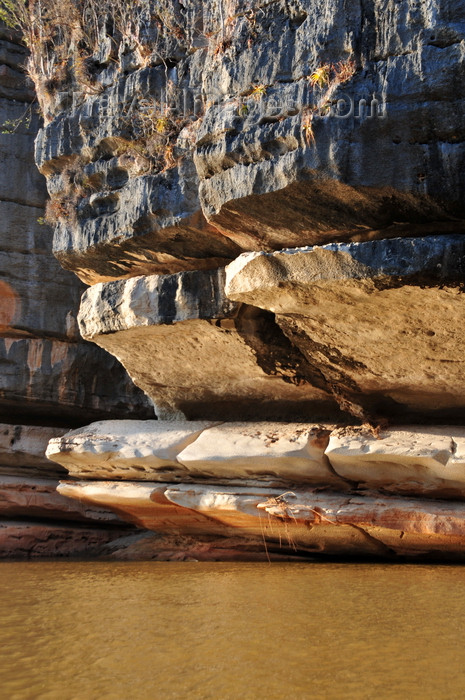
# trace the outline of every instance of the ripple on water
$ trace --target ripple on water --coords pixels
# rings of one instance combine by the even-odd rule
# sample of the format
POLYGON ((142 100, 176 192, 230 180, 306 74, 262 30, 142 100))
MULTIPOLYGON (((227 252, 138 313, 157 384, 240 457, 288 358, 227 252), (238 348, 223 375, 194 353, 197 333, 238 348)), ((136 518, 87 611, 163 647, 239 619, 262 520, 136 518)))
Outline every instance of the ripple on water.
POLYGON ((395 698, 462 698, 465 685, 465 644, 462 620, 465 612, 464 567, 367 564, 293 564, 40 562, 0 563, 0 695, 10 700, 94 700, 165 698, 216 700, 296 699, 353 700, 395 698))

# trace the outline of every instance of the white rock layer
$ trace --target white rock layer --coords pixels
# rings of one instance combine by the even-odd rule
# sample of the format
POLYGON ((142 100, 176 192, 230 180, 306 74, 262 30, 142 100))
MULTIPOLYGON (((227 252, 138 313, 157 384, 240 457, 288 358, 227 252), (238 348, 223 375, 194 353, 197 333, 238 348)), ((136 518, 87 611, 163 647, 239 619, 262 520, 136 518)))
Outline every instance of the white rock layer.
POLYGON ((324 453, 328 441, 329 431, 304 423, 279 423, 259 422, 257 423, 227 423, 212 427, 205 431, 183 451, 178 455, 178 459, 190 472, 202 474, 207 478, 218 480, 224 479, 224 484, 239 478, 244 481, 251 480, 262 480, 271 483, 281 482, 343 485, 343 481, 334 474, 324 453))
POLYGON ((62 436, 51 440, 47 449, 47 457, 65 467, 72 476, 83 478, 101 478, 139 480, 166 480, 167 474, 181 478, 186 470, 177 461, 177 455, 185 449, 203 431, 214 423, 210 422, 187 422, 129 421, 99 421, 81 429, 71 431, 62 436))
POLYGON ((46 456, 68 469, 70 475, 80 478, 174 482, 206 481, 210 483, 239 484, 264 482, 272 486, 286 486, 295 482, 344 488, 344 480, 335 475, 324 453, 330 430, 306 423, 272 423, 264 422, 215 424, 211 422, 113 421, 101 421, 50 441, 46 456))
POLYGON ((369 488, 381 488, 390 492, 459 497, 465 497, 465 428, 446 426, 434 427, 420 426, 408 426, 382 431, 377 438, 367 432, 358 431, 338 430, 332 432, 326 454, 334 470, 342 477, 369 488))

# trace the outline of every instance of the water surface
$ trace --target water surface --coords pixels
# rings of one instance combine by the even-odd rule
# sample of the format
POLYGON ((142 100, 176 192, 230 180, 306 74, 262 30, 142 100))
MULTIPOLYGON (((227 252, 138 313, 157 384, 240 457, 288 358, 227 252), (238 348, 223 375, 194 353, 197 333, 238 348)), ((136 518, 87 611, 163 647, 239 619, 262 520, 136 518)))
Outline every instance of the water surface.
POLYGON ((25 562, 0 564, 0 698, 7 700, 129 700, 159 698, 234 700, 278 699, 357 700, 368 698, 448 699, 465 697, 465 568, 441 566, 318 563, 292 564, 188 563, 25 562))

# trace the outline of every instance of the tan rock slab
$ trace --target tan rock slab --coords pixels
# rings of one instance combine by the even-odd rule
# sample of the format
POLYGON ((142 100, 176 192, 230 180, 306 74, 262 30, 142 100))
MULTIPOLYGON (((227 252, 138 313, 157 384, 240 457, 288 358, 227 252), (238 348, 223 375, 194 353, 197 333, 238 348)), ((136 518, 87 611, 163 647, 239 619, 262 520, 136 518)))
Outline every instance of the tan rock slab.
POLYGON ((252 304, 276 313, 276 320, 286 336, 319 371, 342 408, 363 421, 383 417, 415 420, 426 415, 440 422, 462 420, 465 408, 465 359, 462 349, 465 343, 464 317, 465 301, 461 289, 461 267, 465 252, 464 235, 443 235, 335 244, 267 253, 244 254, 226 268, 226 295, 234 301, 252 304))
POLYGON ((318 420, 327 420, 340 412, 332 395, 317 384, 322 379, 276 326, 272 316, 251 306, 238 306, 224 296, 224 270, 185 272, 173 275, 140 277, 94 285, 83 294, 78 321, 83 337, 97 344, 119 359, 135 383, 153 400, 158 418, 166 419, 247 420, 299 420, 302 415, 312 415, 318 420))

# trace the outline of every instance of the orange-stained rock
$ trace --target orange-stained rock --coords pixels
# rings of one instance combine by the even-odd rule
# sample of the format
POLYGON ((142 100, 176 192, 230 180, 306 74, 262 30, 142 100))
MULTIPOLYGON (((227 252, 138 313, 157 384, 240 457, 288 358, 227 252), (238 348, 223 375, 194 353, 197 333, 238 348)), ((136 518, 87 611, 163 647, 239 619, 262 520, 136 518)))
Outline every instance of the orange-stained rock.
POLYGON ((132 523, 162 533, 192 536, 206 535, 243 538, 246 542, 261 537, 266 550, 269 544, 289 552, 351 556, 418 557, 465 560, 465 503, 398 498, 378 494, 353 496, 329 492, 303 491, 282 493, 277 489, 201 486, 98 482, 65 482, 59 485, 59 493, 79 500, 108 507, 132 523))
POLYGON ((167 499, 165 495, 167 485, 151 483, 96 481, 86 482, 75 481, 71 482, 60 482, 57 491, 64 496, 77 499, 85 503, 108 508, 130 523, 142 528, 157 530, 167 530, 178 532, 200 533, 208 531, 208 524, 204 515, 194 512, 189 512, 184 508, 180 508, 167 499), (164 524, 163 528, 158 528, 159 524, 164 524))
POLYGON ((99 507, 91 506, 65 498, 57 492, 58 481, 54 479, 43 479, 27 477, 0 476, 0 518, 12 518, 21 517, 84 522, 101 522, 105 524, 122 524, 119 518, 111 511, 99 507))

